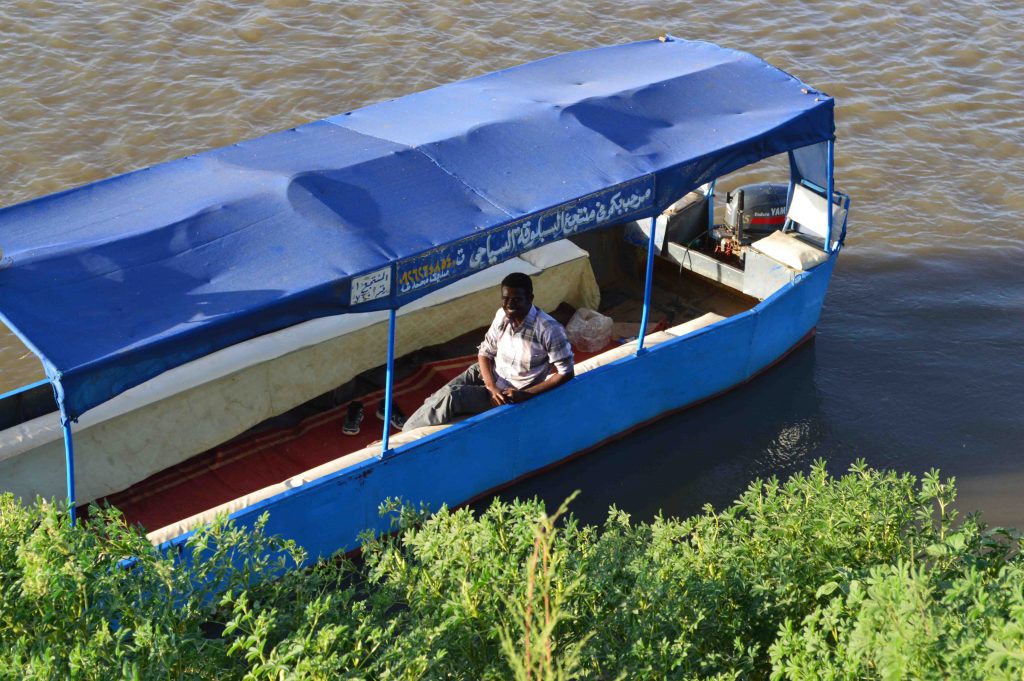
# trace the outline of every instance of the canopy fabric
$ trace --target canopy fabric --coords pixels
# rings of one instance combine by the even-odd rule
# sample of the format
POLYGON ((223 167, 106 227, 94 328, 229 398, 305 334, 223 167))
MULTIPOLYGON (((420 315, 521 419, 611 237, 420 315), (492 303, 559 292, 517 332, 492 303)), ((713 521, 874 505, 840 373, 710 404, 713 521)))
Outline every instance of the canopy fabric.
POLYGON ((316 317, 399 307, 443 285, 538 246, 583 231, 656 214, 688 191, 716 177, 772 155, 833 138, 833 99, 749 54, 704 43, 670 38, 570 53, 415 94, 270 135, 120 176, 0 210, 0 316, 42 360, 67 420, 160 373, 233 344, 316 317))

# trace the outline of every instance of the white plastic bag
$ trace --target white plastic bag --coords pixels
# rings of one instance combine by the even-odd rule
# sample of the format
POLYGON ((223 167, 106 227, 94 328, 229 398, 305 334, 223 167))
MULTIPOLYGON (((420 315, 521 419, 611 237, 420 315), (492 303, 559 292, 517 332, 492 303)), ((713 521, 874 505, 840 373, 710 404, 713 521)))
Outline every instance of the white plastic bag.
POLYGON ((610 341, 613 321, 611 317, 604 316, 594 310, 587 308, 580 308, 574 314, 566 326, 567 336, 572 345, 577 349, 584 352, 595 352, 604 348, 610 341))

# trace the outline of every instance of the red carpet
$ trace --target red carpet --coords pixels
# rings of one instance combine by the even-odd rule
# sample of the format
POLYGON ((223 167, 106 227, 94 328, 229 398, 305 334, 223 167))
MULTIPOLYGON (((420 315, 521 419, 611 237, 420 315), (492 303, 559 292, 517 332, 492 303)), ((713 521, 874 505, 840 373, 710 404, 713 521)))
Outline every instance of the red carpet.
MULTIPOLYGON (((139 523, 149 530, 154 530, 266 486, 280 482, 291 476, 362 448, 382 438, 383 422, 374 415, 383 397, 383 389, 359 397, 366 406, 360 434, 345 437, 341 431, 348 404, 310 416, 293 427, 276 429, 249 436, 240 436, 218 447, 158 473, 123 491, 107 497, 105 501, 120 509, 130 523, 139 523)), ((405 414, 411 414, 424 400, 475 361, 475 354, 425 365, 394 387, 395 401, 405 414)), ((598 353, 584 353, 576 351, 574 360, 578 362, 598 353)))

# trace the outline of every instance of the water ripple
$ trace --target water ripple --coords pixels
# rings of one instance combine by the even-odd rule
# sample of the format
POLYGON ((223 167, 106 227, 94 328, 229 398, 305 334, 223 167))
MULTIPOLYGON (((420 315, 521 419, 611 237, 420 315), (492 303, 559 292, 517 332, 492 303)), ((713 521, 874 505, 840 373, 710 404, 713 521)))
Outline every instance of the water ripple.
MULTIPOLYGON (((12 0, 0 5, 0 133, 5 152, 0 157, 0 206, 360 107, 366 104, 565 51, 652 37, 666 32, 752 51, 837 98, 837 185, 854 197, 848 245, 864 252, 952 253, 980 246, 1019 249, 1024 201, 1024 64, 1018 54, 1024 27, 1024 7, 1016 0, 863 3, 814 1, 787 6, 784 19, 774 3, 728 0, 694 9, 683 2, 535 2, 384 0, 375 4, 318 0, 269 0, 259 5, 232 0, 67 3, 55 0, 12 0)), ((0 357, 0 389, 6 383, 10 354, 24 355, 19 346, 0 357)), ((0 350, 13 343, 0 335, 0 350)), ((39 374, 31 359, 28 374, 39 374)))

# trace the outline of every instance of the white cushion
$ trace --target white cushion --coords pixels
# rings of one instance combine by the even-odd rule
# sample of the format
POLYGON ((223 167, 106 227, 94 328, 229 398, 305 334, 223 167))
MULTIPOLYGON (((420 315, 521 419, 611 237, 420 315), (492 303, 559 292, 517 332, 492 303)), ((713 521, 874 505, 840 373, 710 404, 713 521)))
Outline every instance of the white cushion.
MULTIPOLYGON (((620 359, 636 352, 637 346, 637 341, 633 340, 599 354, 575 365, 573 372, 577 375, 620 359)), ((662 342, 675 338, 676 336, 663 331, 645 336, 644 347, 649 348, 662 342)))
MULTIPOLYGON (((403 431, 389 436, 389 447, 393 449, 408 443, 415 441, 449 427, 449 424, 423 426, 407 431, 403 431)), ((370 446, 376 446, 379 450, 382 440, 375 440, 370 446)))
POLYGON ((700 329, 711 325, 723 319, 723 316, 709 312, 702 316, 697 318, 670 328, 666 329, 666 333, 670 334, 677 337, 686 335, 700 329))
POLYGON ((797 271, 804 271, 812 268, 828 259, 828 254, 822 250, 807 244, 790 234, 777 231, 764 238, 751 244, 751 248, 797 271))

